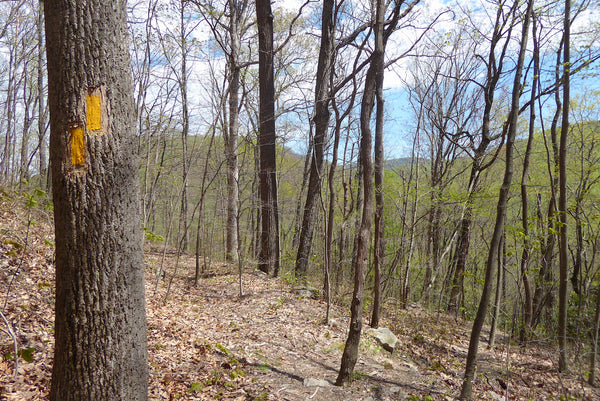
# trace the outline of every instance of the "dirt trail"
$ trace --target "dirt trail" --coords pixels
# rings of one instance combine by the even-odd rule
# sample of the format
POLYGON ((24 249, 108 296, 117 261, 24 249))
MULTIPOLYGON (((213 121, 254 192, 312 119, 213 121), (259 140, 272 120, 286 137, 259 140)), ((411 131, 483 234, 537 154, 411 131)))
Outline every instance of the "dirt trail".
MULTIPOLYGON (((405 399, 411 394, 429 392, 416 366, 406 358, 386 352, 371 338, 366 338, 361 347, 360 357, 356 367, 356 379, 350 387, 342 388, 334 386, 345 340, 348 321, 340 308, 334 308, 330 326, 324 324, 325 304, 321 301, 299 296, 292 287, 280 279, 268 278, 259 273, 243 274, 245 296, 239 297, 238 276, 223 265, 214 266, 214 277, 202 280, 196 288, 189 283, 172 286, 170 300, 165 304, 162 297, 157 299, 148 294, 149 304, 148 312, 150 339, 150 349, 161 350, 149 359, 162 367, 161 354, 170 360, 177 350, 162 346, 165 339, 176 348, 182 346, 178 341, 185 331, 185 343, 222 358, 220 366, 228 367, 219 373, 224 375, 238 367, 246 373, 246 379, 238 384, 252 397, 260 398, 261 394, 266 394, 266 399, 295 400, 315 399, 320 400, 388 400, 405 399), (309 379, 321 380, 319 387, 311 385, 309 379)), ((184 257, 181 261, 184 272, 188 270, 193 260, 184 257)), ((159 255, 148 257, 151 265, 159 263, 159 255)), ((154 387, 160 393, 159 386, 154 387)))
MULTIPOLYGON (((191 255, 183 255, 175 269, 176 256, 168 252, 164 267, 168 281, 176 271, 167 303, 164 298, 168 282, 162 280, 157 284, 154 272, 163 255, 156 247, 146 250, 146 283, 150 380, 149 400, 366 400, 453 400, 459 392, 470 331, 470 322, 414 307, 405 310, 388 303, 382 325, 390 328, 400 340, 394 355, 382 349, 373 338, 363 334, 353 384, 343 388, 334 386, 348 327, 348 309, 333 306, 331 325, 323 325, 325 305, 322 301, 299 296, 283 278, 273 279, 248 269, 243 275, 245 296, 239 297, 238 277, 234 266, 212 263, 196 287, 191 280, 195 260, 191 255)), ((49 211, 35 210, 30 214, 16 203, 0 197, 0 306, 16 336, 20 355, 18 373, 15 377, 13 341, 0 321, 0 400, 47 400, 52 367, 54 304, 53 230, 49 211)), ((582 381, 588 357, 574 355, 571 373, 559 374, 555 365, 556 349, 538 344, 519 348, 500 335, 495 350, 487 350, 482 339, 479 366, 474 387, 476 398, 485 400, 504 399, 519 400, 571 399, 578 400, 599 400, 600 392, 582 381)))

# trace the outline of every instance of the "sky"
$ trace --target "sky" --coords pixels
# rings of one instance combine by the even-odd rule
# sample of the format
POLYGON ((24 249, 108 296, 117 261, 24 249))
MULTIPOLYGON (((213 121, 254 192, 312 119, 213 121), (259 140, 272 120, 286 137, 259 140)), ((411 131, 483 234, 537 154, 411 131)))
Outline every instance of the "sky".
MULTIPOLYGON (((386 101, 385 145, 387 158, 405 157, 410 156, 413 121, 412 112, 407 98, 406 85, 410 78, 410 57, 404 57, 385 72, 384 89, 386 101)), ((459 21, 453 12, 441 13, 448 8, 448 1, 434 0, 423 0, 414 10, 414 17, 405 19, 403 27, 391 37, 386 50, 387 59, 394 59, 406 52, 410 45, 416 41, 423 32, 424 27, 438 15, 437 22, 429 33, 437 36, 442 35, 453 27, 459 21)), ((211 87, 207 87, 208 64, 204 61, 206 54, 198 54, 190 63, 193 67, 189 82, 190 101, 194 104, 204 104, 210 97, 211 87)), ((288 139, 287 145, 299 153, 305 152, 306 148, 308 126, 303 129, 295 130, 296 134, 286 134, 288 139)), ((481 21, 482 26, 488 25, 490 16, 483 13, 480 0, 461 1, 461 5, 469 5, 477 11, 470 16, 474 19, 481 21)), ((573 29, 583 29, 599 19, 597 7, 579 17, 573 29)), ((273 2, 273 10, 285 10, 295 13, 304 2, 299 0, 277 0, 273 2)), ((192 33, 192 37, 200 43, 206 43, 212 34, 201 24, 192 33)), ((308 87, 298 88, 296 93, 292 92, 287 96, 311 99, 312 82, 308 87)), ((206 112, 196 107, 193 111, 196 123, 201 125, 211 123, 205 119, 206 112)), ((156 24, 159 31, 164 32, 173 31, 173 24, 162 21, 156 24)), ((303 120, 308 120, 310 116, 297 116, 289 117, 288 122, 294 122, 301 125, 303 120)), ((313 1, 303 10, 310 11, 320 7, 321 1, 313 1)), ((224 59, 216 64, 217 69, 224 69, 224 59)), ((319 34, 319 29, 316 27, 310 34, 319 34)), ((143 18, 143 7, 140 7, 139 16, 143 18)), ((512 45, 515 49, 518 43, 515 41, 512 45)), ((203 129, 199 127, 197 131, 202 134, 203 129)), ((316 61, 312 68, 316 71, 316 61)), ((450 10, 457 10, 456 5, 450 10)))

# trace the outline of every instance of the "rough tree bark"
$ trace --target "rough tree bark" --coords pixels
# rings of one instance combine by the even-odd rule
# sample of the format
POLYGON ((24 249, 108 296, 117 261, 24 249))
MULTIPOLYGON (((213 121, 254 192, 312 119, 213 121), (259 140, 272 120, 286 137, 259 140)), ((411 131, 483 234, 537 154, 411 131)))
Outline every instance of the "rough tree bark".
POLYGON ((270 0, 256 0, 257 23, 259 38, 259 128, 258 144, 259 150, 259 174, 261 225, 258 268, 265 273, 277 276, 279 269, 279 239, 276 172, 276 146, 274 89, 273 40, 273 17, 270 0))
POLYGON ((147 348, 142 247, 142 235, 139 206, 137 149, 126 21, 126 2, 55 0, 45 2, 51 136, 50 141, 56 244, 56 290, 55 351, 50 396, 52 401, 89 400, 147 400, 147 348))

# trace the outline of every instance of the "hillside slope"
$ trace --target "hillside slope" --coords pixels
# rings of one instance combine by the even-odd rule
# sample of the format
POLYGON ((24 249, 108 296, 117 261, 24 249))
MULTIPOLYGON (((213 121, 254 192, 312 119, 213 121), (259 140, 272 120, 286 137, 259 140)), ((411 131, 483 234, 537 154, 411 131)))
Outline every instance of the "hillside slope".
MULTIPOLYGON (((471 323, 414 307, 402 311, 390 303, 386 307, 388 314, 383 323, 398 335, 401 343, 393 355, 383 349, 371 338, 364 334, 354 383, 346 388, 331 386, 337 375, 348 322, 346 308, 333 307, 333 322, 329 326, 322 324, 326 305, 321 301, 299 296, 285 280, 268 278, 248 268, 242 277, 245 295, 239 298, 239 283, 235 267, 212 262, 197 287, 191 280, 194 258, 184 254, 176 268, 176 254, 167 251, 164 265, 167 280, 156 282, 154 272, 162 260, 162 248, 148 246, 146 252, 146 276, 150 379, 149 396, 151 400, 442 400, 452 400, 459 392, 471 323), (171 279, 171 288, 166 301, 165 296, 171 279)), ((19 367, 15 377, 13 341, 4 322, 0 322, 0 400, 47 400, 51 373, 53 346, 53 311, 54 293, 53 238, 50 211, 44 209, 42 203, 30 208, 24 207, 30 198, 6 192, 0 199, 0 307, 14 333, 21 356, 17 357, 19 367)), ((482 349, 475 390, 478 399, 504 399, 507 393, 510 400, 575 399, 600 400, 600 392, 582 383, 580 372, 560 375, 554 363, 556 351, 539 346, 523 348, 501 345, 492 351, 482 349)))

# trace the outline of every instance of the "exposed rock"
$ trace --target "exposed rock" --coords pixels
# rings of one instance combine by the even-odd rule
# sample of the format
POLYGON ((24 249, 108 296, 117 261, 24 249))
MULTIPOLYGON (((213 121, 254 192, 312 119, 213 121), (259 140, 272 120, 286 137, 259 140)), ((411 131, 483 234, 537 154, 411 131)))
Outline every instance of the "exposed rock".
POLYGON ((505 397, 493 391, 488 391, 488 395, 490 400, 500 401, 504 401, 505 399, 505 397))
POLYGON ((327 387, 331 385, 330 381, 312 378, 305 378, 303 384, 306 387, 327 387))
POLYGON ((372 328, 367 331, 367 334, 373 336, 383 348, 391 353, 393 353, 395 346, 398 341, 397 337, 394 335, 392 331, 386 328, 382 328, 372 329, 372 328))
POLYGON ((393 386, 389 388, 389 392, 392 394, 399 393, 401 390, 401 388, 397 386, 393 386))
POLYGON ((409 368, 411 373, 416 374, 420 373, 416 366, 412 363, 408 361, 403 361, 402 364, 403 365, 408 368, 409 368))
POLYGON ((403 400, 409 398, 406 394, 400 387, 396 386, 391 386, 388 391, 391 396, 395 399, 403 400))
POLYGON ((316 288, 305 285, 297 285, 299 286, 295 286, 293 290, 295 294, 296 294, 301 297, 306 298, 318 299, 319 297, 319 292, 316 288))

